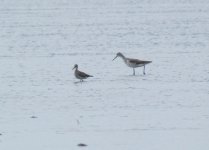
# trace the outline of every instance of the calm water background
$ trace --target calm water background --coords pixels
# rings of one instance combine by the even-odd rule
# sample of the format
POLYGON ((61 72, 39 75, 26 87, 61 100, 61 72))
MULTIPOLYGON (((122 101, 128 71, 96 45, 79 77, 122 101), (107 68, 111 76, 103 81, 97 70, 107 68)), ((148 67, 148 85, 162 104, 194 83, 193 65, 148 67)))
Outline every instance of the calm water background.
POLYGON ((74 1, 70 0, 32 0, 10 1, 0 0, 0 7, 0 129, 0 149, 7 150, 16 149, 29 150, 66 150, 80 149, 76 145, 81 142, 90 145, 85 149, 124 150, 130 149, 157 150, 167 149, 172 150, 198 149, 208 150, 209 130, 209 92, 208 88, 209 78, 209 2, 197 0, 159 0, 158 2, 150 0, 109 0, 105 1, 83 0, 74 1), (128 68, 119 58, 112 62, 115 55, 119 51, 130 57, 154 61, 145 68, 147 73, 144 77, 141 68, 136 69, 137 76, 132 76, 132 69, 128 68), (95 76, 82 83, 77 83, 72 70, 75 63, 79 64, 79 69, 95 76))

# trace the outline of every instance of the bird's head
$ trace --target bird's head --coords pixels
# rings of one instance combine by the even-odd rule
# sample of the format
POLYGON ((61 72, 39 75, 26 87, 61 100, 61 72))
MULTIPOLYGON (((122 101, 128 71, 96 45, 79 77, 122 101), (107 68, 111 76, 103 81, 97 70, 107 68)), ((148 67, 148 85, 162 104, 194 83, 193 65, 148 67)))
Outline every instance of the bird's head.
POLYGON ((120 52, 118 52, 113 60, 114 60, 118 57, 124 57, 124 55, 120 52))
POLYGON ((78 66, 79 65, 75 64, 72 70, 75 69, 79 68, 78 67, 78 66))

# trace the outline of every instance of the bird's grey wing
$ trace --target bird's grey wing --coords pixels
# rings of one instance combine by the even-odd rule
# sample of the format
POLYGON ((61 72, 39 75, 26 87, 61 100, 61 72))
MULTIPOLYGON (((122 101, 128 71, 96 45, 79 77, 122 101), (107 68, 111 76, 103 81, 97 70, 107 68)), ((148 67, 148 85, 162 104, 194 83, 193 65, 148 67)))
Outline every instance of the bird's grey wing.
POLYGON ((78 73, 80 77, 86 78, 87 77, 92 77, 92 76, 80 71, 78 73))
POLYGON ((142 64, 144 62, 142 60, 134 59, 129 59, 127 60, 131 63, 138 64, 142 64))
POLYGON ((136 59, 130 59, 128 60, 132 63, 139 64, 147 64, 153 62, 151 61, 147 61, 136 59))

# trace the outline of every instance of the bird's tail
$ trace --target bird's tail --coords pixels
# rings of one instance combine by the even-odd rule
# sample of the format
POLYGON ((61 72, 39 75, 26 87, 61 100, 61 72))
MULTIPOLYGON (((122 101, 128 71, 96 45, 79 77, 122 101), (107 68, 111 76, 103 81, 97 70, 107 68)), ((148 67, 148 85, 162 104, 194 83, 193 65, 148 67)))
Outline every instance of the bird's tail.
POLYGON ((152 63, 152 61, 146 61, 146 64, 152 63))

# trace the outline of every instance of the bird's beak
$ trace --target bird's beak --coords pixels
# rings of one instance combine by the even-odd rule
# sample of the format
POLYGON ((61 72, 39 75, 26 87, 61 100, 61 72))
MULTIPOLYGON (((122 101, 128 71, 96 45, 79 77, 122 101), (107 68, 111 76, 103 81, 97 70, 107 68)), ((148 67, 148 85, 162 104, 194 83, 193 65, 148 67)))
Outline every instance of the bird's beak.
POLYGON ((76 68, 74 67, 73 67, 72 70, 76 68))
POLYGON ((116 59, 118 56, 116 56, 112 61, 116 59))

